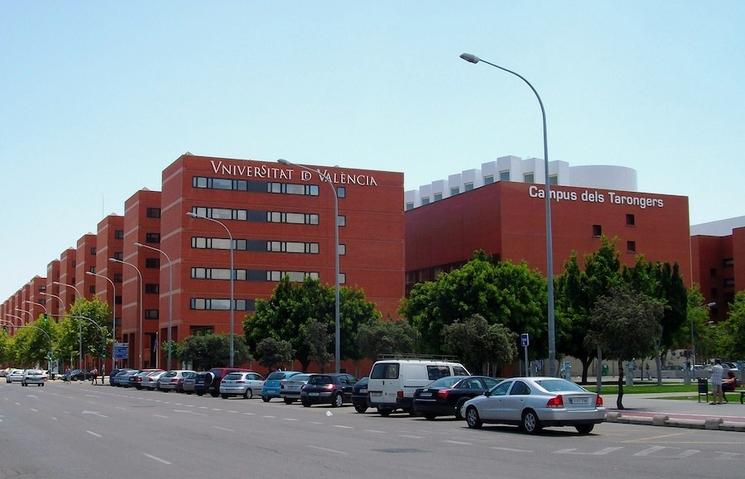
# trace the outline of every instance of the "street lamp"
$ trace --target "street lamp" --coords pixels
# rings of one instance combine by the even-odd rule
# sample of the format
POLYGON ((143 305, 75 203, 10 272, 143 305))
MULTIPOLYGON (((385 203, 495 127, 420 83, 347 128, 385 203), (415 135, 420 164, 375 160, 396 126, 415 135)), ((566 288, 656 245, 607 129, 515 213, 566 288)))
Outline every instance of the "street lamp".
MULTIPOLYGON (((172 328, 172 280, 173 264, 169 256, 163 250, 147 245, 135 241, 134 246, 149 249, 157 252, 165 256, 168 261, 169 275, 169 311, 168 326, 167 339, 168 343, 167 362, 167 366, 166 370, 171 371, 171 360, 172 352, 171 354, 172 328)), ((231 275, 232 273, 232 266, 231 268, 231 275)))
POLYGON ((59 296, 51 293, 41 292, 39 294, 49 297, 54 298, 58 300, 61 306, 64 306, 64 300, 59 296))
POLYGON ((88 271, 87 270, 86 274, 104 279, 110 283, 112 287, 112 292, 113 296, 112 303, 112 357, 112 371, 115 366, 115 354, 114 356, 116 341, 115 327, 116 317, 116 290, 115 283, 109 278, 107 276, 88 271))
POLYGON ((34 317, 32 312, 19 308, 15 308, 15 311, 18 312, 24 313, 29 315, 30 321, 31 322, 33 322, 35 318, 34 317))
MULTIPOLYGON (((52 285, 53 284, 60 286, 62 286, 73 289, 75 291, 76 295, 76 300, 77 298, 81 298, 83 297, 80 292, 74 285, 66 283, 62 283, 57 281, 53 281, 52 285)), ((65 301, 62 301, 62 304, 65 305, 65 301)))
POLYGON ((187 212, 186 215, 196 219, 201 219, 210 221, 218 224, 223 227, 229 236, 230 246, 230 327, 229 350, 229 367, 234 367, 234 309, 235 311, 234 286, 235 273, 234 270, 234 242, 232 234, 226 225, 222 222, 215 219, 204 216, 191 212, 187 212))
POLYGON ((531 83, 521 75, 513 71, 482 59, 474 55, 467 53, 462 53, 459 58, 474 64, 481 62, 514 75, 521 79, 528 85, 535 95, 539 103, 542 115, 544 152, 544 170, 545 176, 544 180, 545 206, 546 241, 547 272, 548 326, 548 361, 549 365, 548 376, 555 376, 555 360, 556 356, 555 341, 555 324, 553 276, 553 255, 551 213, 550 185, 549 176, 546 119, 545 110, 541 99, 538 93, 531 83))
POLYGON ((335 237, 334 241, 335 253, 335 276, 334 280, 335 288, 335 372, 340 373, 340 310, 339 259, 339 226, 338 203, 338 193, 335 186, 329 177, 324 177, 319 170, 310 168, 306 166, 293 163, 284 159, 277 159, 280 164, 291 166, 296 166, 312 173, 318 174, 320 180, 328 184, 332 189, 334 196, 334 228, 335 237))
POLYGON ((140 298, 139 319, 139 346, 138 350, 139 360, 139 368, 143 369, 143 310, 144 306, 143 293, 144 286, 142 273, 137 266, 131 263, 111 257, 109 257, 108 261, 124 264, 134 268, 138 275, 140 284, 139 293, 140 298))
POLYGON ((46 306, 43 304, 39 302, 29 301, 31 300, 25 300, 24 303, 25 303, 41 307, 44 311, 45 316, 48 316, 48 312, 46 306))

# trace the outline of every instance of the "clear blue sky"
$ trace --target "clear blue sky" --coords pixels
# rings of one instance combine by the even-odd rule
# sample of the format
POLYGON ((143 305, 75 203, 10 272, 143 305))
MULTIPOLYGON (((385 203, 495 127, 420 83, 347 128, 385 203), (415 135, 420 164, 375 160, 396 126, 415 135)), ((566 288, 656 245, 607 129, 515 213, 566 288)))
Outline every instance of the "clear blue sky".
POLYGON ((518 79, 487 66, 467 64, 457 57, 464 50, 523 73, 540 91, 547 109, 550 159, 582 164, 621 164, 638 170, 639 190, 689 196, 691 224, 745 214, 745 165, 745 2, 649 1, 587 1, 357 2, 187 2, 49 2, 0 2, 0 201, 2 228, 0 239, 0 302, 35 275, 46 276, 46 265, 85 233, 94 231, 103 214, 123 213, 123 201, 139 188, 160 189, 161 170, 185 151, 207 155, 301 162, 404 172, 407 190, 504 155, 542 156, 540 114, 532 93, 518 79))

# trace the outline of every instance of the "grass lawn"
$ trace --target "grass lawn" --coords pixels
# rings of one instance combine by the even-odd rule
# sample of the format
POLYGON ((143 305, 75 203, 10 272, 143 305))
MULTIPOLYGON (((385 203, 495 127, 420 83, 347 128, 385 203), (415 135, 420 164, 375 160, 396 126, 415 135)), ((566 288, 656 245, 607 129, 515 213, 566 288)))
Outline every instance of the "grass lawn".
MULTIPOLYGON (((633 386, 624 386, 623 390, 625 394, 650 394, 663 393, 686 392, 697 393, 697 386, 695 383, 690 385, 685 385, 681 383, 675 383, 673 384, 664 384, 661 386, 654 384, 637 384, 633 386)), ((602 394, 618 394, 618 387, 616 384, 610 385, 604 385, 602 387, 602 394)), ((596 392, 596 385, 588 385, 583 386, 590 391, 596 392)))

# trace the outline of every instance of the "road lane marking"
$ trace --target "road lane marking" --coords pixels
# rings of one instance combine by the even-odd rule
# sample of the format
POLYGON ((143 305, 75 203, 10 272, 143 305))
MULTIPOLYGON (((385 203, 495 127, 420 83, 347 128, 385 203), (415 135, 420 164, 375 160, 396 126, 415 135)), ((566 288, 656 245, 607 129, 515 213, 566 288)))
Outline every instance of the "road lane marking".
POLYGON ((143 453, 143 455, 149 458, 164 464, 167 465, 171 465, 172 463, 170 462, 155 456, 145 453, 143 453))
POLYGON ((168 417, 164 415, 156 414, 152 415, 155 417, 167 419, 168 417))
POLYGON ((57 421, 58 421, 58 418, 53 416, 52 419, 52 420, 57 421))
POLYGON ((283 418, 284 421, 298 421, 298 419, 294 418, 283 418))
POLYGON ((643 456, 647 456, 655 452, 660 451, 666 449, 666 447, 662 446, 652 446, 648 448, 634 454, 632 455, 635 456, 641 457, 643 456))
POLYGON ((33 394, 29 394, 25 396, 31 398, 35 399, 39 399, 37 398, 39 397, 33 394))
POLYGON ((188 410, 184 410, 174 409, 173 412, 180 413, 184 413, 193 415, 204 416, 208 416, 208 414, 206 414, 198 412, 188 410))
POLYGON ((254 413, 249 412, 245 412, 241 414, 249 416, 253 416, 256 414, 254 413))
POLYGON ((86 434, 87 433, 94 436, 98 438, 102 438, 102 435, 89 430, 86 430, 86 434))
POLYGON ((574 448, 558 450, 553 452, 555 454, 585 455, 590 455, 597 456, 606 455, 614 451, 619 450, 624 448, 622 447, 607 447, 594 452, 581 452, 574 448))
POLYGON ((39 412, 39 410, 34 408, 30 408, 30 411, 35 412, 39 412))
POLYGON ((451 444, 460 445, 472 445, 472 443, 470 442, 459 441, 451 440, 444 440, 443 442, 451 444))
POLYGON ((264 415, 266 416, 262 416, 262 418, 276 418, 276 416, 268 415, 264 415))
POLYGON ((239 412, 235 410, 230 410, 226 412, 230 413, 234 413, 235 414, 239 412))
POLYGON ((310 445, 308 445, 308 447, 313 449, 331 453, 343 455, 348 455, 348 453, 346 452, 332 449, 318 446, 310 445))
POLYGON ((236 431, 232 429, 219 426, 212 426, 212 428, 224 431, 230 432, 234 432, 236 431))
POLYGON ((218 408, 213 408, 210 410, 215 411, 222 411, 222 409, 218 408))
POLYGON ((689 434, 686 431, 681 433, 676 433, 660 435, 652 436, 648 437, 638 438, 621 441, 623 443, 631 443, 641 441, 650 441, 654 440, 659 439, 689 434))
POLYGON ((15 405, 20 406, 21 406, 21 403, 19 402, 15 402, 15 405))
POLYGON ((108 416, 101 414, 97 411, 92 411, 84 410, 80 413, 83 415, 92 415, 98 417, 104 418, 108 418, 110 416, 108 416))
POLYGON ((353 427, 352 426, 338 425, 334 425, 332 426, 336 428, 347 429, 353 429, 353 427))
POLYGON ((386 432, 385 431, 370 429, 366 429, 363 431, 378 434, 386 434, 386 432))
POLYGON ((496 450, 509 452, 524 453, 531 453, 534 451, 530 450, 517 449, 513 448, 499 447, 494 446, 490 449, 496 450))
POLYGON ((325 424, 323 422, 315 421, 309 421, 309 423, 316 425, 321 425, 325 424))
POLYGON ((208 407, 204 406, 199 406, 199 409, 209 409, 208 407))
POLYGON ((96 395, 90 394, 85 394, 84 397, 96 398, 100 398, 101 397, 96 395))
POLYGON ((722 459, 726 460, 739 458, 740 457, 744 455, 741 453, 728 452, 718 451, 713 451, 721 456, 716 459, 722 459))
POLYGON ((402 434, 398 436, 402 438, 415 439, 423 439, 423 436, 411 435, 402 434))

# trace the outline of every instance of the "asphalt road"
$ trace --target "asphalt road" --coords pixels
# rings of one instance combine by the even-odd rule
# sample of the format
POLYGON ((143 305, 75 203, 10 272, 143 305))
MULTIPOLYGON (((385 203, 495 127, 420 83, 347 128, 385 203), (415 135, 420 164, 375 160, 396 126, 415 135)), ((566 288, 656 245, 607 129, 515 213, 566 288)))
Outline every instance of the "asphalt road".
POLYGON ((535 478, 740 478, 745 476, 745 437, 739 433, 601 423, 590 436, 580 436, 571 428, 550 429, 537 436, 527 436, 513 427, 485 426, 483 430, 469 430, 463 421, 443 419, 432 421, 397 414, 385 419, 373 413, 358 415, 350 405, 341 408, 288 406, 276 399, 267 405, 260 400, 224 399, 90 385, 86 383, 49 383, 43 388, 0 383, 0 478, 205 478, 261 478, 308 477, 343 478, 494 477, 535 478))

